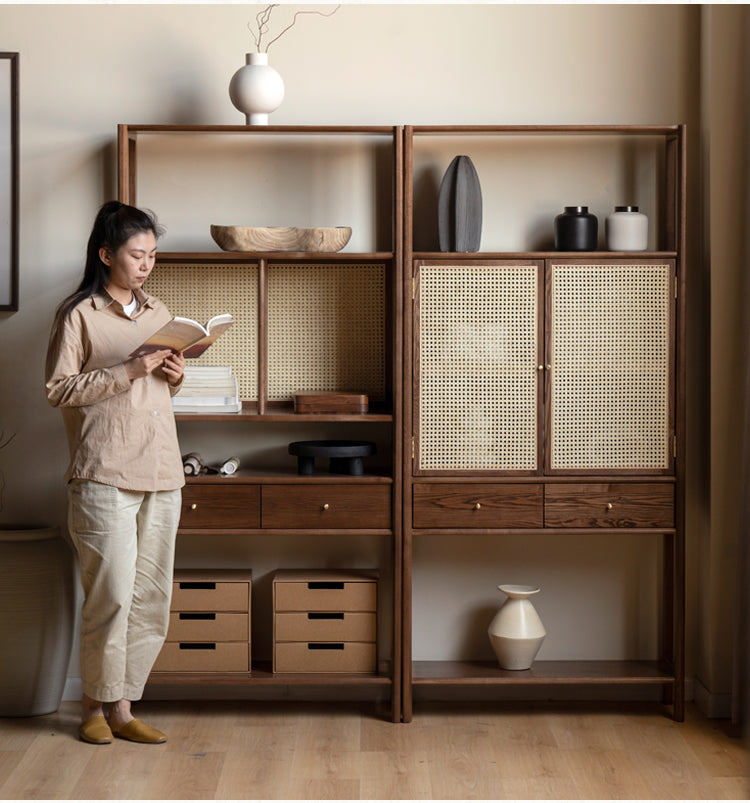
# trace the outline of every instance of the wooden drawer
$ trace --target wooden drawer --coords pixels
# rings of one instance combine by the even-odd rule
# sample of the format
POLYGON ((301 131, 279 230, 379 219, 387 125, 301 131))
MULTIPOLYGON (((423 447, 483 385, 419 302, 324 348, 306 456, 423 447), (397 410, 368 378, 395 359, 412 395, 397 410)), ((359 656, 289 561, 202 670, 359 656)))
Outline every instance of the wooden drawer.
POLYGON ((248 579, 244 582, 227 580, 225 573, 217 571, 214 576, 218 579, 211 579, 206 575, 191 576, 184 574, 176 574, 172 593, 171 612, 218 612, 223 611, 230 612, 249 613, 251 609, 251 583, 247 572, 248 579))
POLYGON ((674 486, 666 483, 561 484, 547 484, 545 491, 545 525, 549 527, 570 528, 674 528, 674 486))
POLYGON ((413 486, 413 527, 418 528, 537 528, 543 527, 543 484, 526 484, 474 483, 470 484, 418 483, 413 486))
POLYGON ((256 528, 260 527, 260 486, 234 483, 225 485, 209 483, 205 484, 187 484, 183 489, 180 528, 187 529, 256 528))
POLYGON ((276 613, 274 620, 274 640, 278 642, 376 642, 377 618, 375 613, 341 611, 336 612, 276 613))
POLYGON ((275 574, 273 584, 274 613, 283 612, 377 612, 377 578, 375 573, 336 572, 280 571, 275 574))
POLYGON ((249 615, 245 613, 187 612, 171 612, 170 621, 166 642, 195 641, 212 642, 249 641, 249 615))
POLYGON ((386 485, 301 485, 267 485, 262 487, 262 527, 292 529, 391 529, 391 487, 386 485))
POLYGON ((228 672, 237 671, 248 672, 250 668, 250 650, 248 642, 205 642, 201 643, 189 642, 167 642, 163 646, 153 668, 153 672, 228 672))
POLYGON ((325 672, 330 673, 374 673, 377 667, 376 645, 372 643, 340 642, 312 643, 286 643, 280 642, 275 644, 273 672, 280 673, 325 672))

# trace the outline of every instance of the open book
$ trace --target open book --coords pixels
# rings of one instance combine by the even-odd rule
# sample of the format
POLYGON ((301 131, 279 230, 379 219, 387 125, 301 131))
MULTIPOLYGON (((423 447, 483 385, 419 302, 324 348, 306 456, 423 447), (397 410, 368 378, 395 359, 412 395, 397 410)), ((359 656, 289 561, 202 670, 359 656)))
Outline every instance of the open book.
POLYGON ((175 352, 182 351, 185 357, 190 358, 198 357, 206 351, 213 342, 233 324, 232 314, 221 314, 213 317, 209 320, 205 327, 191 319, 175 316, 159 330, 152 335, 140 346, 131 353, 129 357, 139 357, 152 352, 164 349, 170 349, 175 352))

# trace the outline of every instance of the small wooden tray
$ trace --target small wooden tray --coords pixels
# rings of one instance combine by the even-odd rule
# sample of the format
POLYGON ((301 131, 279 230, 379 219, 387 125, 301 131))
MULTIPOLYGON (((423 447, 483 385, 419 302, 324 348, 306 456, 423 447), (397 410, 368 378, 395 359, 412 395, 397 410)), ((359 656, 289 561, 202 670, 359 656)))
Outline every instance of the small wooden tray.
POLYGON ((332 414, 339 413, 364 413, 368 411, 369 400, 367 394, 323 391, 299 391, 294 396, 294 413, 305 413, 332 414))

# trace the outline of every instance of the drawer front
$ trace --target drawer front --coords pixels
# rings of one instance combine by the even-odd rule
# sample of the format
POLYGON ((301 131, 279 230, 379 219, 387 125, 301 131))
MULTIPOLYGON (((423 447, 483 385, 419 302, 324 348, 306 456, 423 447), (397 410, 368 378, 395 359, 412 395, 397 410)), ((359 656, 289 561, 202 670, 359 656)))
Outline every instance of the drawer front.
POLYGON ((391 487, 384 485, 355 486, 351 485, 268 485, 262 487, 262 526, 267 528, 306 529, 389 529, 391 525, 391 487))
POLYGON ((249 642, 249 615, 245 613, 171 612, 166 642, 192 641, 226 642, 235 641, 249 642))
POLYGON ((339 612, 356 611, 373 612, 377 610, 377 582, 317 581, 310 582, 274 582, 274 612, 339 612))
POLYGON ((514 484, 482 483, 462 484, 420 483, 413 486, 413 527, 418 528, 537 528, 543 527, 543 484, 514 484))
POLYGON ((250 584, 237 582, 203 581, 179 581, 173 583, 171 610, 175 612, 185 612, 194 611, 211 612, 226 611, 246 613, 250 612, 250 584))
POLYGON ((376 647, 374 643, 332 642, 328 643, 275 643, 273 672, 282 673, 325 672, 330 673, 373 673, 376 669, 376 647))
POLYGON ((237 671, 248 672, 250 668, 250 652, 248 642, 235 642, 231 643, 211 642, 197 643, 167 642, 163 646, 153 668, 153 672, 210 672, 237 671))
POLYGON ((180 527, 185 529, 196 528, 258 528, 260 524, 260 486, 233 483, 228 485, 207 484, 203 485, 189 484, 183 488, 180 527))
POLYGON ((549 527, 572 528, 670 528, 674 527, 674 485, 662 483, 567 484, 547 485, 545 491, 545 525, 549 527))
POLYGON ((342 612, 279 613, 275 615, 275 641, 280 642, 336 642, 340 641, 375 642, 377 625, 375 613, 342 612))

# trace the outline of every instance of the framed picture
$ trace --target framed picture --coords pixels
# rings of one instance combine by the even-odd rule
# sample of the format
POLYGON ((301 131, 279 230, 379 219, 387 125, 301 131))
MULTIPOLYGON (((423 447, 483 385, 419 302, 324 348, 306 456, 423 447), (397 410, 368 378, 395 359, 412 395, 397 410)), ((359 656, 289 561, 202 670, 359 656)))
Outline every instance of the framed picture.
POLYGON ((19 53, 0 52, 0 311, 18 311, 18 262, 19 136, 19 121, 18 104, 19 90, 18 69, 19 53))

